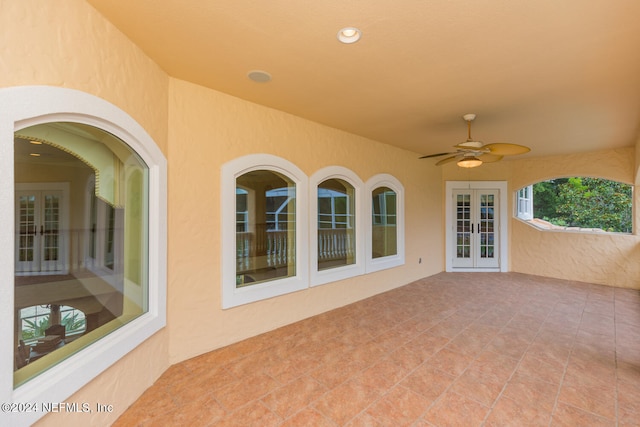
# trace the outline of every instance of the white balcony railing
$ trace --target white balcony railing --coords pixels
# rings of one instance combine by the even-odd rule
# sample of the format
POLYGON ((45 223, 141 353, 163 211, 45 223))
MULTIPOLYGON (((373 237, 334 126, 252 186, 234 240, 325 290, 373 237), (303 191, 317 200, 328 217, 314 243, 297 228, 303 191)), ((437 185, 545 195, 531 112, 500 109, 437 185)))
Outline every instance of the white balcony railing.
MULTIPOLYGON (((238 273, 253 271, 265 268, 276 268, 293 264, 295 260, 295 249, 294 232, 284 231, 267 231, 262 233, 236 232, 236 267, 238 273)), ((355 254, 355 245, 353 229, 319 229, 318 234, 318 262, 324 262, 338 259, 353 258, 355 254)))

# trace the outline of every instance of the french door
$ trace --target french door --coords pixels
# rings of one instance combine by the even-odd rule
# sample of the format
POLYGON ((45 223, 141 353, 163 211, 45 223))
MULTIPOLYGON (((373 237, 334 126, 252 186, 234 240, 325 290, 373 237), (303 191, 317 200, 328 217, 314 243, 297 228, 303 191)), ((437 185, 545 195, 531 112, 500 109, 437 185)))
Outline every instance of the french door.
POLYGON ((454 190, 455 216, 455 250, 453 262, 453 267, 475 267, 482 268, 499 266, 499 257, 497 217, 498 213, 497 204, 499 195, 497 190, 459 190, 454 190))
POLYGON ((505 271, 506 266, 501 264, 503 260, 504 249, 501 245, 506 241, 502 235, 504 220, 502 216, 505 209, 502 190, 493 183, 489 182, 477 182, 473 185, 465 183, 467 188, 456 188, 452 186, 449 191, 449 201, 447 222, 448 226, 447 241, 447 270, 452 271, 461 270, 474 271, 505 271))
POLYGON ((15 194, 15 220, 16 224, 15 253, 15 272, 22 275, 53 274, 62 274, 68 270, 66 259, 67 245, 65 192, 63 183, 59 186, 49 184, 45 184, 43 189, 37 189, 36 185, 21 185, 17 184, 15 194))

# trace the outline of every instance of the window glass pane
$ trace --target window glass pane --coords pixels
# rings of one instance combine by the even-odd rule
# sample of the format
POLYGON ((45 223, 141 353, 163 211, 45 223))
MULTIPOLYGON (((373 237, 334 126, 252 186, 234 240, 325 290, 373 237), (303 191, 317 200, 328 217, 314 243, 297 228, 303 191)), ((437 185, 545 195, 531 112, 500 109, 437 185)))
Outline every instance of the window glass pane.
POLYGON ((147 292, 148 288, 148 168, 136 153, 125 143, 107 132, 88 125, 61 122, 37 125, 17 131, 14 136, 16 250, 15 273, 14 386, 18 386, 144 313, 148 310, 147 292))
POLYGON ((296 189, 293 181, 284 175, 268 170, 256 170, 237 177, 236 186, 236 287, 241 287, 281 278, 295 276, 296 189))
POLYGON ((318 222, 317 226, 318 240, 318 271, 352 264, 356 262, 355 245, 355 188, 347 182, 340 179, 329 179, 319 184, 317 189, 318 207, 318 222))
POLYGON ((238 188, 236 190, 236 232, 244 232, 248 231, 248 210, 247 199, 248 191, 238 188))
POLYGON ((397 200, 396 193, 388 187, 378 187, 372 193, 372 258, 378 258, 397 254, 397 200))

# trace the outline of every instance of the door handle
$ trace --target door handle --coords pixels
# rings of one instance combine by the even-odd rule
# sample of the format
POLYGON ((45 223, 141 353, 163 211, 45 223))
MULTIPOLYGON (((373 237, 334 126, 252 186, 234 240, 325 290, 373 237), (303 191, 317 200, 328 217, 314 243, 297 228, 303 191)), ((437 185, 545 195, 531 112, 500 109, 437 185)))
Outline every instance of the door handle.
POLYGON ((471 227, 471 234, 475 233, 474 232, 474 225, 472 222, 471 227))

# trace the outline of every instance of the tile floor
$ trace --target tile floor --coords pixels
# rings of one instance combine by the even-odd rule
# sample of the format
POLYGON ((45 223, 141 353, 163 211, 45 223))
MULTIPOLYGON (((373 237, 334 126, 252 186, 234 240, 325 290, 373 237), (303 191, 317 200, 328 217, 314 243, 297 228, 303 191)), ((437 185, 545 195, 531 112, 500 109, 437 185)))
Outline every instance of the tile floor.
POLYGON ((443 273, 174 365, 117 420, 116 426, 327 426, 640 426, 640 292, 513 273, 443 273))

